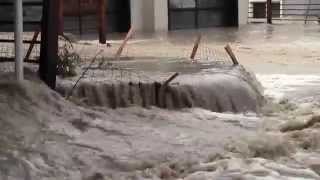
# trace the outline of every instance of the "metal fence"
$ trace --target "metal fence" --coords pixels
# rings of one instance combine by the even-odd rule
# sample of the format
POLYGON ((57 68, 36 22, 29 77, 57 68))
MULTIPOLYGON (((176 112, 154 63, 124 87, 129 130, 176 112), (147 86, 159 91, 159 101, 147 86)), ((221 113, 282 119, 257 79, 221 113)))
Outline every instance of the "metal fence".
POLYGON ((251 23, 261 22, 276 23, 297 22, 301 22, 306 24, 311 22, 315 23, 319 23, 320 13, 320 0, 273 0, 259 1, 251 0, 250 2, 249 0, 248 22, 251 23))
MULTIPOLYGON (((99 33, 98 26, 100 28, 97 5, 97 0, 90 1, 80 0, 60 0, 64 2, 62 19, 59 25, 62 31, 80 35, 95 35, 99 33)), ((35 62, 39 55, 40 43, 41 20, 42 12, 43 0, 23 0, 24 32, 25 59, 26 61, 35 62)), ((13 31, 14 29, 14 19, 13 0, 0 0, 0 62, 12 61, 14 57, 13 47, 14 39, 13 31)), ((105 5, 106 21, 103 26, 106 26, 105 31, 110 32, 127 32, 130 27, 130 5, 129 0, 108 0, 105 5)))
MULTIPOLYGON (((40 47, 39 32, 41 24, 42 0, 25 0, 23 3, 24 13, 23 11, 24 17, 24 32, 25 30, 24 37, 24 48, 26 53, 25 56, 25 60, 29 62, 36 62, 39 56, 40 47)), ((13 61, 14 57, 14 33, 13 35, 14 26, 13 1, 8 1, 4 0, 0 2, 1 17, 0 15, 0 62, 13 61)))

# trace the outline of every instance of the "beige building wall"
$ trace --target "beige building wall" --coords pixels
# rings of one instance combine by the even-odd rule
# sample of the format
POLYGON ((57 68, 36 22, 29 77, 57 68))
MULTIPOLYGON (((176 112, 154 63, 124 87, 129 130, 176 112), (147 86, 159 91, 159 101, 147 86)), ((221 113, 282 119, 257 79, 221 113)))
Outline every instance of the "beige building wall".
POLYGON ((154 0, 132 0, 130 1, 131 7, 131 25, 135 31, 143 31, 147 32, 154 31, 155 22, 154 13, 154 0))
POLYGON ((155 21, 155 31, 168 31, 168 1, 166 0, 154 0, 155 7, 155 15, 154 13, 155 21))
POLYGON ((249 0, 238 0, 238 16, 239 20, 238 18, 239 25, 243 25, 247 24, 248 20, 248 14, 249 8, 248 10, 249 6, 249 0))

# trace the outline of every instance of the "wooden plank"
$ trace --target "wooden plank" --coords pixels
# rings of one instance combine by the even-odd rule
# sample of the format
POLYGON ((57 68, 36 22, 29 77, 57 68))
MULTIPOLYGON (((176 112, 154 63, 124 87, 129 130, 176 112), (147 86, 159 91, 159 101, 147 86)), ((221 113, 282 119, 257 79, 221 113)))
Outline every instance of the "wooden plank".
POLYGON ((229 44, 225 47, 226 52, 227 52, 233 62, 234 65, 239 65, 239 63, 236 57, 231 48, 229 44))
POLYGON ((194 46, 191 54, 190 57, 191 60, 195 60, 194 59, 197 53, 199 46, 199 45, 201 41, 201 35, 198 35, 198 36, 194 44, 194 46))
POLYGON ((36 42, 38 37, 40 33, 40 31, 36 31, 34 34, 33 38, 32 39, 32 43, 30 43, 30 45, 26 54, 25 59, 24 57, 25 60, 30 58, 30 56, 34 47, 35 43, 36 42))
POLYGON ((115 56, 115 58, 117 61, 120 57, 122 53, 124 48, 131 37, 132 37, 133 33, 133 28, 131 27, 126 36, 124 40, 118 50, 115 56))
POLYGON ((164 82, 164 87, 168 86, 179 74, 180 73, 176 73, 172 75, 169 79, 164 82))

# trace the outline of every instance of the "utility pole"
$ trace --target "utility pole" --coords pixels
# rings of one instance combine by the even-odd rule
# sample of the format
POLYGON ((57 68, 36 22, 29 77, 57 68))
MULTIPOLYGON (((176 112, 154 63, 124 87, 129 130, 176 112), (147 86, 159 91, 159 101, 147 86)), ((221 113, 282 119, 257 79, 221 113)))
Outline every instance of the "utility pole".
POLYGON ((59 1, 58 6, 59 4, 58 10, 59 8, 59 35, 63 35, 64 33, 64 0, 57 0, 59 1))
POLYGON ((59 3, 63 1, 53 0, 43 0, 43 10, 42 15, 43 13, 41 32, 41 44, 40 59, 39 74, 41 79, 50 87, 54 89, 56 85, 57 64, 58 56, 58 44, 59 22, 59 3))
POLYGON ((23 74, 23 4, 22 0, 15 0, 14 7, 15 5, 15 30, 14 34, 15 44, 15 66, 16 78, 18 81, 22 81, 24 79, 23 74))
POLYGON ((98 20, 98 24, 99 38, 99 42, 102 44, 106 44, 106 0, 98 0, 97 6, 98 20))
POLYGON ((78 0, 78 4, 77 2, 78 6, 77 8, 78 12, 78 21, 79 33, 81 37, 83 32, 82 27, 82 11, 81 0, 78 0))

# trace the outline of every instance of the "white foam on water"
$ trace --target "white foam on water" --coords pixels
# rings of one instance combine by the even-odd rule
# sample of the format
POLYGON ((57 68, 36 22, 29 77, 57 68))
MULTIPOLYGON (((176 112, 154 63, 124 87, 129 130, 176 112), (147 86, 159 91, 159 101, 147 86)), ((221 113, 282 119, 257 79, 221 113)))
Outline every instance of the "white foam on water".
POLYGON ((147 109, 139 107, 133 107, 114 109, 103 107, 82 107, 69 102, 37 81, 26 81, 21 84, 8 80, 6 76, 0 76, 4 78, 0 82, 0 109, 2 113, 0 117, 0 178, 9 176, 14 180, 29 179, 42 180, 65 179, 75 180, 103 176, 107 179, 195 179, 241 179, 274 180, 278 179, 303 180, 320 179, 316 171, 303 163, 309 159, 316 160, 305 156, 297 156, 299 161, 293 166, 287 162, 278 160, 277 156, 293 156, 290 151, 286 153, 277 154, 277 149, 282 149, 288 139, 281 141, 271 141, 282 136, 273 136, 260 142, 258 138, 264 138, 257 133, 262 126, 262 119, 254 114, 229 114, 217 113, 199 108, 181 109, 176 111, 151 107, 147 109), (245 147, 241 157, 234 155, 232 151, 224 146, 232 140, 238 141, 245 147), (253 152, 265 152, 269 151, 275 154, 270 158, 252 157, 253 152), (256 141, 243 141, 242 137, 255 137, 256 141), (222 153, 222 158, 210 158, 222 153), (264 147, 268 147, 268 151, 263 151, 264 147), (254 146, 250 145, 247 143, 254 143, 254 146), (177 166, 173 167, 174 162, 177 166))
POLYGON ((156 108, 144 109, 140 107, 120 108, 115 110, 107 108, 101 108, 97 110, 77 106, 69 102, 37 81, 28 81, 18 84, 14 81, 0 80, 0 87, 0 109, 2 113, 0 120, 0 140, 1 144, 0 151, 0 175, 4 177, 10 175, 14 179, 19 180, 25 178, 37 179, 42 180, 55 178, 60 179, 80 179, 97 172, 107 175, 131 174, 138 170, 143 170, 151 166, 156 166, 164 162, 196 159, 197 161, 204 160, 211 154, 222 151, 224 142, 228 139, 243 134, 251 133, 259 125, 259 121, 254 117, 250 117, 251 124, 245 123, 246 115, 225 115, 197 108, 174 111, 156 108))
MULTIPOLYGON (((286 98, 292 98, 296 99, 303 98, 298 95, 302 96, 300 92, 314 92, 310 90, 314 90, 320 88, 320 75, 311 75, 307 74, 303 75, 298 75, 278 74, 256 74, 257 78, 261 83, 265 89, 265 95, 272 97, 279 100, 279 99, 286 98), (294 97, 294 96, 298 96, 299 97, 294 97)), ((308 94, 309 96, 316 95, 318 94, 308 94)))

